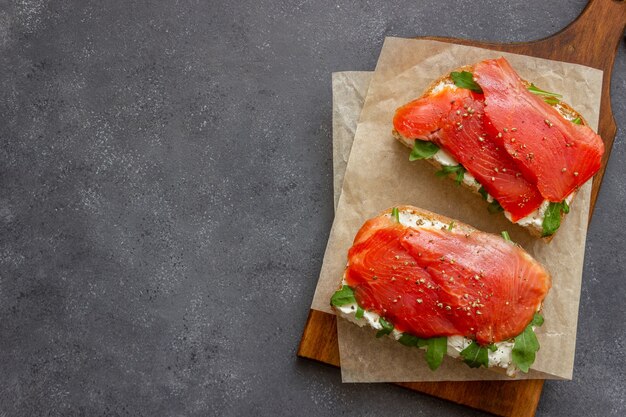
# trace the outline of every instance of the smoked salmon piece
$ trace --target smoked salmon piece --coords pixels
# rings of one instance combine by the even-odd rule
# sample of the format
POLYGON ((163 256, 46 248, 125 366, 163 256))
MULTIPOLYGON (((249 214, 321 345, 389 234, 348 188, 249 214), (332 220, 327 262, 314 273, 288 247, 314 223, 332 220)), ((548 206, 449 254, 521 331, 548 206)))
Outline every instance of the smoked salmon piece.
POLYGON ((543 197, 552 202, 560 202, 591 178, 600 169, 604 146, 601 138, 587 126, 576 124, 563 118, 556 109, 537 96, 529 92, 526 86, 511 66, 504 58, 480 62, 474 66, 474 78, 483 90, 485 99, 485 114, 491 123, 491 133, 500 147, 504 147, 528 180, 535 184, 543 197))
POLYGON ((482 346, 514 338, 524 331, 541 305, 551 285, 550 277, 547 271, 520 247, 497 236, 478 231, 466 225, 450 225, 449 220, 410 206, 399 208, 403 220, 401 224, 387 212, 365 223, 357 235, 348 255, 348 262, 343 283, 353 289, 358 306, 382 316, 393 325, 396 330, 426 339, 437 337, 458 335, 472 338, 482 346))
POLYGON ((511 216, 512 221, 516 221, 528 215, 537 209, 544 200, 535 185, 530 183, 522 174, 516 163, 503 147, 497 144, 484 125, 488 122, 484 116, 484 95, 450 85, 447 85, 438 92, 411 102, 397 110, 393 121, 395 130, 405 138, 431 141, 454 157, 511 216))

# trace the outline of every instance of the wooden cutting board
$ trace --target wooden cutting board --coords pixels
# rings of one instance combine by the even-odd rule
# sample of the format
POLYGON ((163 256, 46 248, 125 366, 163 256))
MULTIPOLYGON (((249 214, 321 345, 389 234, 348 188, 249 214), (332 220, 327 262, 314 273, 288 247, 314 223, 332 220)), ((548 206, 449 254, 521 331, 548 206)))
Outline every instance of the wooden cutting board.
MULTIPOLYGON (((531 42, 502 44, 451 38, 429 37, 422 38, 538 57, 590 66, 604 71, 600 117, 599 132, 605 144, 602 166, 594 178, 591 198, 590 219, 592 214, 611 151, 617 128, 612 114, 610 98, 610 82, 614 59, 626 25, 626 2, 622 0, 591 0, 578 18, 563 30, 547 38, 531 42)), ((517 381, 428 382, 396 383, 404 387, 502 416, 521 417, 534 417, 543 386, 544 380, 523 380, 517 381)), ((315 310, 310 310, 298 351, 298 356, 315 360, 335 366, 340 366, 337 332, 336 316, 315 310)))

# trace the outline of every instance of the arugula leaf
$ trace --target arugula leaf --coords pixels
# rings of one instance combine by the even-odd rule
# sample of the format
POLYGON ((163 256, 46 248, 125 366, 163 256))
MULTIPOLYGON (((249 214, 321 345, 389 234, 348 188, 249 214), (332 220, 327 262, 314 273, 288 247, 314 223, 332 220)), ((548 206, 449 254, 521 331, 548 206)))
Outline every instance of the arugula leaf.
POLYGON ((436 338, 431 338, 426 340, 426 346, 427 348, 425 356, 427 362, 430 369, 434 371, 442 364, 443 358, 447 351, 447 337, 438 337, 436 338))
POLYGON ((502 231, 501 234, 504 240, 509 241, 507 242, 512 242, 512 241, 508 232, 509 231, 502 231))
POLYGON ((535 313, 532 320, 530 324, 532 326, 539 327, 543 325, 544 321, 544 319, 542 315, 538 313, 535 313))
POLYGON ((449 223, 448 228, 447 226, 448 231, 452 231, 454 226, 455 226, 455 221, 451 221, 451 223, 449 223))
POLYGON ((425 346, 426 340, 412 335, 405 333, 404 332, 398 341, 402 344, 409 347, 420 347, 425 346))
POLYGON ((567 202, 567 201, 563 200, 562 203, 563 207, 562 208, 564 213, 566 214, 570 212, 570 208, 567 202))
POLYGON ((582 119, 579 117, 578 117, 573 120, 572 119, 572 123, 580 125, 582 124, 582 119))
POLYGON ((490 351, 495 352, 497 350, 497 346, 493 343, 489 344, 491 345, 486 346, 490 351))
POLYGON ((485 190, 483 186, 481 186, 478 191, 478 192, 486 202, 487 199, 488 197, 488 194, 486 190, 485 190))
POLYGON ((392 216, 396 221, 398 223, 400 223, 399 215, 399 211, 397 207, 393 207, 391 212, 392 216))
POLYGON ((560 226, 561 220, 561 213, 569 213, 570 209, 566 201, 563 201, 558 203, 550 202, 548 207, 545 212, 544 217, 542 224, 543 234, 542 232, 542 237, 550 236, 556 232, 560 226))
POLYGON ((331 298, 331 305, 336 306, 342 306, 347 304, 356 303, 356 300, 354 296, 353 290, 347 285, 343 285, 341 289, 335 292, 331 298))
POLYGON ((543 317, 536 312, 532 320, 521 334, 516 337, 512 353, 512 360, 522 372, 527 373, 530 367, 534 361, 536 356, 536 352, 539 350, 540 346, 532 327, 543 325, 543 317))
POLYGON ((489 213, 493 214, 495 213, 504 211, 504 210, 501 206, 498 201, 494 199, 488 206, 487 208, 489 213))
POLYGON ((376 337, 379 338, 385 335, 389 334, 393 331, 394 327, 391 323, 387 322, 384 318, 380 317, 379 321, 382 327, 383 328, 376 333, 376 337))
POLYGON ((456 173, 456 182, 458 186, 462 183, 466 170, 461 164, 453 166, 443 166, 441 170, 437 171, 435 174, 439 177, 444 177, 450 175, 448 174, 456 173))
POLYGON ((474 341, 459 353, 464 358, 464 362, 471 368, 478 368, 481 366, 488 367, 488 348, 481 346, 474 341))
POLYGON ((536 95, 548 97, 558 98, 562 98, 562 95, 556 93, 550 92, 543 90, 540 89, 533 84, 531 82, 531 85, 527 88, 529 92, 530 92, 536 95))
POLYGON ((474 81, 472 72, 463 71, 461 72, 452 72, 450 75, 455 85, 462 88, 469 89, 478 93, 483 93, 481 87, 474 81))
POLYGON ((357 306, 357 310, 354 317, 358 319, 363 318, 364 314, 364 309, 359 306, 357 306))
POLYGON ((560 101, 560 100, 554 97, 544 97, 543 100, 548 104, 553 106, 561 102, 560 101))
POLYGON ((419 140, 415 140, 412 150, 409 157, 409 161, 413 161, 421 159, 427 159, 431 157, 436 154, 439 150, 438 146, 431 142, 419 140))
MULTIPOLYGON (((504 211, 504 210, 501 206, 497 200, 493 199, 491 203, 490 202, 487 208, 489 212, 491 214, 504 211)), ((488 198, 488 194, 486 190, 485 190, 483 186, 481 186, 478 191, 479 193, 486 202, 488 198)))

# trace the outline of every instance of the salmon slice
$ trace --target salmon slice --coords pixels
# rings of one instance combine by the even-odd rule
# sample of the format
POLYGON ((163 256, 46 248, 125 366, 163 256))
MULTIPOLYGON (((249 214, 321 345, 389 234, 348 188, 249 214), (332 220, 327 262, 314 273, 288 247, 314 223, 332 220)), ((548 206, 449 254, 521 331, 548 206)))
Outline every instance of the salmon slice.
POLYGON ((544 198, 552 202, 560 202, 587 181, 599 170, 604 149, 604 145, 600 137, 587 126, 575 124, 563 118, 556 109, 546 103, 536 95, 531 94, 509 63, 503 58, 479 62, 474 68, 474 78, 483 90, 485 98, 485 113, 491 123, 491 132, 499 145, 503 146, 529 180, 536 185, 544 198))
POLYGON ((346 283, 353 289, 358 305, 367 310, 374 311, 395 325, 395 329, 425 338, 440 335, 449 335, 460 334, 461 330, 456 328, 448 318, 443 310, 436 308, 439 287, 425 270, 416 264, 415 260, 401 244, 406 229, 397 223, 392 223, 382 217, 365 224, 361 230, 367 230, 368 238, 354 245, 349 252, 349 265, 345 274, 346 283))
POLYGON ((395 221, 388 215, 382 215, 365 223, 348 254, 348 264, 344 278, 347 285, 353 289, 357 302, 362 308, 375 312, 393 324, 396 330, 424 338, 459 335, 474 339, 480 344, 485 345, 510 339, 520 334, 529 323, 550 288, 550 275, 521 248, 494 235, 459 227, 450 230, 431 227, 427 221, 423 226, 407 227, 395 221))
POLYGON ((521 172, 516 163, 503 147, 497 144, 485 128, 484 124, 489 122, 484 118, 484 96, 468 90, 448 85, 438 92, 411 102, 397 110, 394 119, 394 127, 398 133, 407 138, 431 141, 451 154, 483 187, 488 193, 496 199, 505 210, 511 214, 511 218, 514 222, 530 214, 541 205, 543 199, 536 186, 528 181, 521 172))

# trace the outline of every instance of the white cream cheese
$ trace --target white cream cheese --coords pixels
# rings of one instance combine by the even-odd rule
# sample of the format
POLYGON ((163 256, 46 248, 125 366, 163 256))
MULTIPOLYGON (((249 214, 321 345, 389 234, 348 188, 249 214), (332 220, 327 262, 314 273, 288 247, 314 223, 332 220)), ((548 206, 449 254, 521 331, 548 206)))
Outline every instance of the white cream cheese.
MULTIPOLYGON (((518 370, 515 364, 512 363, 512 351, 514 343, 506 341, 495 343, 496 349, 495 351, 488 350, 488 359, 489 367, 497 367, 505 369, 508 376, 515 376, 518 370)), ((380 322, 380 316, 374 312, 365 310, 362 318, 356 318, 357 306, 356 302, 338 307, 336 309, 341 317, 361 327, 363 327, 367 325, 376 330, 382 329, 380 322)), ((460 357, 460 352, 472 343, 472 340, 462 336, 449 336, 447 339, 447 355, 456 358, 460 357)), ((402 333, 394 329, 389 336, 397 340, 402 336, 402 333)))

